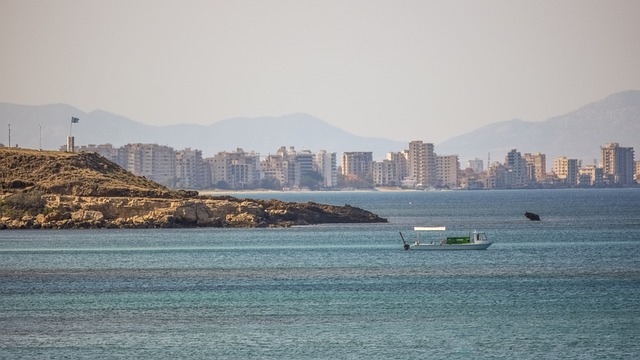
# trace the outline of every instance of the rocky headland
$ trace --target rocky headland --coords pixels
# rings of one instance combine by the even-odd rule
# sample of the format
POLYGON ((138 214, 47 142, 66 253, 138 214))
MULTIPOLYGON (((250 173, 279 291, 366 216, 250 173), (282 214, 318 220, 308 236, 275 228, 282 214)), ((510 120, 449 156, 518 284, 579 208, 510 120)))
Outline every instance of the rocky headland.
POLYGON ((145 178, 134 175, 96 153, 72 153, 11 148, 0 148, 0 229, 62 229, 85 228, 170 228, 193 227, 283 227, 327 223, 367 223, 386 222, 386 220, 368 211, 347 205, 341 206, 327 205, 310 202, 295 203, 272 200, 241 199, 229 196, 201 196, 195 191, 174 191, 145 178))

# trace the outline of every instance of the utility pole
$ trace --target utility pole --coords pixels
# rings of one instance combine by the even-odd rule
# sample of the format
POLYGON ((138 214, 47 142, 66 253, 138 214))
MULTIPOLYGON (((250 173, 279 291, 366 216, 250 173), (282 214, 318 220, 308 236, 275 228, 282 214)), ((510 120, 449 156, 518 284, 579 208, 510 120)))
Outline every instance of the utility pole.
POLYGON ((40 123, 39 126, 39 150, 42 150, 42 128, 40 123))
POLYGON ((10 149, 11 145, 11 131, 10 124, 8 124, 8 146, 10 149))

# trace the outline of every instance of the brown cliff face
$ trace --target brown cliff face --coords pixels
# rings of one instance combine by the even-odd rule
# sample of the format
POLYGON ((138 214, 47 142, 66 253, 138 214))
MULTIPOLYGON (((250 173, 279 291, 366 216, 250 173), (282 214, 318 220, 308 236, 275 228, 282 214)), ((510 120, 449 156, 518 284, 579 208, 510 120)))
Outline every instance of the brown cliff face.
POLYGON ((324 223, 370 223, 387 221, 365 210, 347 206, 335 206, 312 203, 291 203, 274 200, 242 200, 230 197, 218 198, 175 199, 124 197, 104 197, 57 195, 41 195, 44 201, 43 210, 37 213, 26 211, 11 214, 5 211, 0 218, 0 229, 58 229, 81 228, 172 228, 195 227, 283 227, 324 223))
POLYGON ((156 183, 130 173, 99 155, 91 153, 71 153, 0 148, 0 229, 81 228, 233 227, 277 227, 326 223, 367 222, 386 222, 386 220, 368 211, 349 206, 335 206, 312 203, 290 203, 273 200, 238 199, 230 196, 216 197, 197 196, 197 191, 173 191, 156 183))

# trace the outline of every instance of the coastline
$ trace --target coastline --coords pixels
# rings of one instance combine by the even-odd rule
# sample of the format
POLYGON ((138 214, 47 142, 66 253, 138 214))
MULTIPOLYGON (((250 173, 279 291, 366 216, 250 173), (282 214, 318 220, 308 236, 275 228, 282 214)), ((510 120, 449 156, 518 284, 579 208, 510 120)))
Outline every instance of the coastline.
POLYGON ((336 192, 334 193, 357 192, 421 192, 425 190, 409 189, 405 189, 398 187, 378 187, 370 189, 350 189, 328 190, 310 190, 306 189, 286 190, 259 189, 237 190, 224 190, 216 189, 196 190, 200 195, 209 196, 220 196, 225 195, 244 194, 261 193, 259 194, 268 193, 280 194, 291 193, 329 193, 336 192))

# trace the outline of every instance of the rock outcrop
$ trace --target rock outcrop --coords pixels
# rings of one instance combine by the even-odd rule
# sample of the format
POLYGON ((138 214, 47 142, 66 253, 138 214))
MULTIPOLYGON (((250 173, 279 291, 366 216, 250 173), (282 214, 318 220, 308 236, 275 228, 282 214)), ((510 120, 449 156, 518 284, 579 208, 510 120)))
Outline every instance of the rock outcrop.
POLYGON ((146 179, 132 174, 97 154, 83 153, 75 154, 18 149, 0 148, 0 229, 58 229, 81 228, 164 228, 187 227, 283 227, 324 223, 363 223, 386 222, 386 220, 368 211, 347 205, 336 206, 313 203, 294 203, 271 200, 240 199, 228 196, 215 197, 199 196, 195 191, 173 191, 146 179))
POLYGON ((243 200, 230 197, 203 199, 181 199, 104 197, 44 195, 46 213, 24 214, 18 217, 0 216, 0 229, 59 229, 82 228, 155 228, 210 227, 284 227, 324 223, 367 222, 387 222, 376 215, 356 207, 323 205, 314 203, 292 203, 273 200, 243 200))
POLYGON ((535 213, 529 212, 525 212, 524 216, 530 220, 533 221, 539 221, 541 220, 539 215, 535 213))

